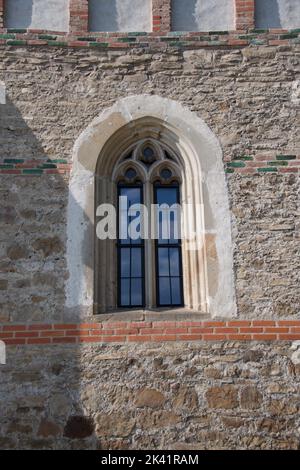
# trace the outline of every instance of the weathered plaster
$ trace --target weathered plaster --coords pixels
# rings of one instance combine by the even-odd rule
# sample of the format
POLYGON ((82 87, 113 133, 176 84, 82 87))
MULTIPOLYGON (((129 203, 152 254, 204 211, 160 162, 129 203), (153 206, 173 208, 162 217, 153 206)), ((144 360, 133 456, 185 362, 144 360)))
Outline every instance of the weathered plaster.
MULTIPOLYGON (((136 123, 143 119, 157 120, 158 125, 170 132, 186 167, 186 180, 195 184, 187 184, 183 191, 186 196, 186 202, 204 204, 204 223, 201 219, 201 214, 195 214, 193 219, 196 227, 214 235, 217 255, 217 261, 212 258, 207 259, 207 274, 203 270, 207 292, 207 309, 212 316, 231 316, 235 314, 234 275, 233 277, 230 219, 226 185, 222 159, 222 152, 217 139, 204 121, 177 102, 157 96, 140 95, 129 97, 119 101, 111 108, 103 112, 81 135, 75 144, 73 158, 73 173, 71 177, 68 218, 68 261, 70 277, 67 283, 67 308, 82 305, 92 307, 93 301, 91 284, 86 275, 93 265, 93 259, 87 259, 87 253, 93 240, 86 240, 85 233, 87 229, 85 220, 89 220, 88 224, 93 227, 94 201, 93 178, 96 172, 96 165, 100 165, 104 173, 113 162, 107 159, 105 148, 117 134, 120 143, 118 132, 126 125, 130 135, 134 135, 136 123), (77 203, 77 211, 74 210, 73 201, 77 203)), ((198 285, 201 268, 194 266, 193 274, 189 281, 198 285)), ((197 298, 193 298, 191 308, 202 308, 197 303, 197 298)), ((203 264, 205 264, 205 247, 203 247, 203 264)))
POLYGON ((152 21, 152 0, 89 0, 89 29, 92 31, 120 31, 124 32, 143 31, 151 31, 152 21))
POLYGON ((0 104, 6 104, 6 90, 5 83, 1 81, 0 82, 0 104))
POLYGON ((255 20, 256 28, 279 28, 290 29, 299 27, 300 19, 300 4, 299 0, 260 0, 255 2, 255 20))
POLYGON ((234 11, 234 0, 187 0, 183 2, 182 0, 172 0, 172 29, 176 31, 208 31, 233 30, 235 18, 234 11))
POLYGON ((69 27, 69 0, 5 0, 5 20, 4 18, 5 27, 10 28, 20 28, 45 29, 55 31, 68 31, 69 27))

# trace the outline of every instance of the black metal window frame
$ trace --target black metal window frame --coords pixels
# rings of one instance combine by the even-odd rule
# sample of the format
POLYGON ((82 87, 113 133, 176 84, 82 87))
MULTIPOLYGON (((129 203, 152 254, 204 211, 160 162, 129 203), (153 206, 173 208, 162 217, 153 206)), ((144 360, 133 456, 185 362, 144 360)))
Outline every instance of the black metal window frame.
MULTIPOLYGON (((156 301, 157 307, 168 307, 172 308, 177 307, 184 307, 183 282, 182 254, 182 244, 181 239, 178 239, 177 243, 161 243, 159 240, 159 233, 158 237, 155 241, 155 257, 156 297, 156 301), (179 257, 179 276, 170 276, 170 256, 168 253, 168 262, 169 276, 159 276, 159 248, 174 248, 178 249, 179 257), (159 282, 159 277, 164 277, 169 278, 170 288, 170 297, 171 303, 169 304, 161 303, 160 295, 159 282), (171 281, 172 277, 179 277, 180 293, 180 303, 172 303, 172 292, 171 281)), ((176 189, 176 203, 180 205, 180 188, 177 182, 168 184, 164 184, 158 183, 153 184, 153 194, 154 204, 158 205, 157 194, 157 189, 164 188, 171 188, 176 189)))
POLYGON ((131 184, 119 183, 117 186, 117 232, 118 236, 117 241, 117 273, 118 281, 117 283, 118 287, 117 300, 118 308, 126 308, 130 309, 145 308, 145 246, 144 239, 141 239, 141 243, 132 243, 130 239, 130 244, 125 244, 120 240, 119 235, 119 231, 120 227, 119 222, 120 214, 119 199, 121 192, 122 188, 133 188, 140 189, 140 204, 144 203, 143 195, 144 191, 143 184, 131 184), (121 250, 125 249, 130 251, 130 275, 131 273, 131 250, 135 248, 141 248, 141 277, 122 277, 121 268, 121 250), (142 285, 142 303, 137 305, 132 305, 131 298, 132 298, 131 289, 131 283, 132 279, 141 279, 142 285), (123 305, 121 297, 121 283, 122 279, 129 279, 129 285, 130 305, 123 305))

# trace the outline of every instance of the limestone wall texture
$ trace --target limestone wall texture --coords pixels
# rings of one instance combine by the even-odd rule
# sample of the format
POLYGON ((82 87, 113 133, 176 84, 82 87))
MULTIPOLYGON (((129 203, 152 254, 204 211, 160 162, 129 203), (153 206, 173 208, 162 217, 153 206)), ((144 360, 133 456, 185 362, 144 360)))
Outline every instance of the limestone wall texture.
POLYGON ((291 360, 291 352, 287 343, 275 344, 235 343, 189 344, 185 343, 121 346, 117 345, 87 346, 78 349, 71 345, 63 348, 44 347, 41 354, 41 347, 10 349, 8 356, 9 365, 1 367, 1 395, 7 398, 0 403, 1 417, 0 448, 65 449, 174 449, 178 450, 205 449, 299 449, 299 365, 295 366, 291 360))
POLYGON ((238 50, 223 50, 169 51, 154 53, 114 51, 110 52, 58 49, 51 53, 46 49, 26 49, 26 59, 22 48, 2 50, 1 75, 7 90, 7 105, 1 105, 1 143, 2 171, 16 174, 1 174, 1 205, 3 228, 1 235, 2 260, 1 267, 5 274, 2 281, 1 316, 11 321, 74 319, 79 312, 68 312, 64 306, 64 286, 67 276, 65 254, 66 232, 66 211, 68 196, 68 169, 75 140, 96 115, 120 98, 132 94, 157 94, 180 102, 203 118, 220 140, 223 149, 231 207, 238 318, 299 318, 299 174, 299 108, 294 93, 297 82, 297 59, 300 50, 296 47, 254 47, 238 50))
POLYGON ((0 79, 6 86, 6 104, 0 104, 0 142, 1 146, 0 185, 0 320, 3 327, 0 338, 7 339, 7 364, 0 367, 0 448, 51 448, 150 449, 299 448, 299 367, 294 340, 299 339, 300 302, 299 283, 299 169, 300 153, 299 130, 299 43, 292 44, 216 46, 191 48, 166 46, 115 50, 39 46, 1 45, 0 79), (65 308, 65 284, 68 277, 66 254, 68 186, 73 145, 79 135, 99 113, 123 97, 146 93, 174 99, 203 118, 220 141, 223 152, 231 210, 237 314, 234 321, 294 321, 295 329, 285 342, 274 336, 257 341, 213 341, 137 343, 137 339, 131 344, 67 344, 68 338, 52 331, 51 336, 58 339, 49 344, 41 334, 35 335, 33 331, 47 329, 47 323, 94 321, 83 312, 65 308), (19 324, 31 325, 23 344, 23 327, 15 328, 19 324), (30 338, 41 344, 30 345, 30 338))

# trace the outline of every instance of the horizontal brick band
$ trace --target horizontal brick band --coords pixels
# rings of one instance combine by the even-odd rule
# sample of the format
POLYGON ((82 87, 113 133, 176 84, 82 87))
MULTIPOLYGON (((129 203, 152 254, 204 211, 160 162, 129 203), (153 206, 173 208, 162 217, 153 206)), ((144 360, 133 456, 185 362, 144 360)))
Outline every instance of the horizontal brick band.
POLYGON ((249 321, 243 320, 231 320, 228 321, 122 321, 91 323, 70 323, 38 324, 34 323, 28 324, 3 324, 0 328, 0 339, 8 345, 54 344, 69 343, 107 343, 111 342, 122 343, 181 341, 287 341, 300 340, 300 320, 253 320, 249 321))
MULTIPOLYGON (((229 161, 225 161, 225 170, 227 174, 238 173, 244 175, 248 175, 270 173, 296 173, 300 172, 300 155, 286 154, 274 154, 269 152, 264 154, 262 153, 255 155, 244 155, 235 157, 229 161)), ((68 174, 71 170, 71 165, 66 159, 46 160, 30 160, 15 158, 5 158, 0 161, 0 174, 25 175, 62 174, 68 174)))
POLYGON ((226 162, 225 167, 226 173, 237 173, 249 175, 256 173, 298 173, 300 169, 300 155, 286 154, 276 154, 269 152, 267 153, 262 153, 255 155, 247 155, 237 156, 229 161, 226 162))
MULTIPOLYGON (((272 29, 260 30, 254 29, 230 31, 196 32, 168 32, 156 31, 151 33, 141 32, 123 33, 119 32, 115 33, 100 33, 81 31, 69 33, 60 33, 44 30, 20 29, 10 29, 0 28, 0 45, 7 46, 38 46, 104 48, 118 49, 139 48, 164 48, 173 47, 186 48, 219 47, 223 46, 230 47, 247 47, 248 45, 265 46, 270 45, 274 46, 294 44, 300 44, 300 29, 287 30, 281 29, 272 29)), ((158 30, 162 27, 158 25, 158 30)))
POLYGON ((70 172, 71 166, 65 159, 55 159, 53 160, 49 159, 37 160, 39 159, 29 160, 21 158, 5 158, 0 161, 0 174, 23 175, 30 175, 55 174, 66 174, 70 172))

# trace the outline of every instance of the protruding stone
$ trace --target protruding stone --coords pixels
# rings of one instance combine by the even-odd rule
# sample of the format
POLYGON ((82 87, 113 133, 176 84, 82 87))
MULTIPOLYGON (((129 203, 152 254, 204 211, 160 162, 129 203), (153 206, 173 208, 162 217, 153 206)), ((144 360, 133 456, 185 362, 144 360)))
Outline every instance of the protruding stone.
POLYGON ((238 397, 237 390, 234 386, 228 385, 224 385, 220 387, 213 387, 209 389, 206 393, 206 397, 210 408, 222 409, 232 409, 238 407, 238 397))
POLYGON ((55 423, 51 421, 46 419, 42 419, 39 426, 38 432, 38 436, 41 437, 48 438, 46 437, 54 436, 52 437, 59 435, 61 432, 61 427, 55 423))
POLYGON ((55 237, 44 238, 40 238, 36 240, 33 244, 33 246, 36 250, 40 250, 44 253, 44 257, 48 257, 50 255, 58 253, 62 251, 63 247, 62 243, 58 236, 53 236, 55 237))
POLYGON ((160 391, 153 389, 142 389, 138 394, 135 403, 138 408, 145 407, 155 408, 159 408, 163 406, 165 401, 165 397, 164 396, 160 391))
POLYGON ((255 386, 248 386, 244 388, 243 388, 241 392, 241 406, 246 409, 255 409, 260 407, 263 399, 262 395, 257 389, 255 386))
POLYGON ((99 436, 106 437, 113 437, 111 436, 120 437, 126 437, 130 435, 135 425, 135 421, 126 415, 122 415, 119 413, 113 413, 109 414, 105 413, 101 413, 97 415, 96 420, 97 425, 96 427, 96 431, 99 436))
POLYGON ((26 247, 16 244, 14 244, 9 247, 7 251, 7 255, 10 259, 15 261, 21 259, 27 258, 28 256, 28 251, 26 247))

